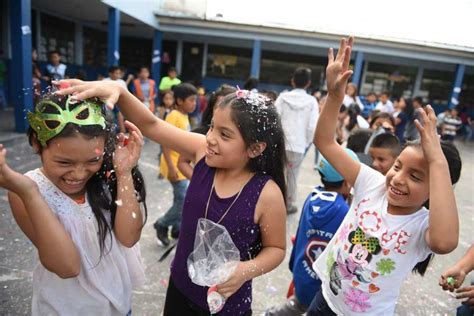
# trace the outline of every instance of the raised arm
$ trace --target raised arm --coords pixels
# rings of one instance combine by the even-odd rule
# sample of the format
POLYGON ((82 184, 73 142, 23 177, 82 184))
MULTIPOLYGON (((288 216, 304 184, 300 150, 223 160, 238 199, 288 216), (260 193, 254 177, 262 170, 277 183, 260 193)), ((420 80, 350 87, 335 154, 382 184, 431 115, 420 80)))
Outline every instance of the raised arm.
POLYGON ((459 224, 457 208, 453 189, 450 178, 448 163, 443 153, 437 133, 436 128, 436 117, 434 111, 429 104, 423 109, 419 110, 420 115, 423 125, 416 119, 415 123, 420 134, 424 157, 428 161, 429 173, 429 227, 426 233, 426 241, 431 250, 436 253, 443 254, 449 253, 457 247, 459 236, 459 224))
POLYGON ((75 79, 61 81, 61 83, 65 83, 72 86, 55 92, 59 95, 65 95, 74 94, 78 100, 82 100, 93 97, 97 97, 103 100, 110 108, 115 104, 120 104, 120 110, 126 118, 136 125, 145 136, 181 154, 198 159, 205 155, 205 151, 206 143, 204 135, 184 131, 158 118, 147 108, 132 94, 120 84, 113 81, 103 81, 87 82, 75 79))
POLYGON ((348 79, 353 72, 349 69, 350 56, 353 42, 352 36, 348 40, 344 39, 341 40, 339 50, 334 59, 332 47, 328 51, 328 64, 326 72, 328 92, 323 109, 320 114, 313 140, 315 145, 321 153, 338 172, 353 186, 360 169, 360 163, 353 160, 335 140, 337 122, 339 110, 344 97, 348 79))
POLYGON ((77 276, 80 272, 80 257, 76 247, 71 238, 59 220, 42 197, 36 184, 29 178, 10 169, 6 162, 6 150, 0 144, 0 186, 8 190, 8 196, 13 215, 18 225, 35 246, 38 250, 39 259, 45 268, 63 278, 68 278, 77 276))

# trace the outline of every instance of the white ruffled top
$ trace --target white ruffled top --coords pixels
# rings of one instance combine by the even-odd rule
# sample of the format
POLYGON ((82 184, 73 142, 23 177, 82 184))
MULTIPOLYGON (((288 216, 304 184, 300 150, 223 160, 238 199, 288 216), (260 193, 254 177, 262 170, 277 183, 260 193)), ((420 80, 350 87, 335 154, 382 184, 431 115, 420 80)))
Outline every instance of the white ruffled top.
MULTIPOLYGON (((77 277, 64 279, 49 271, 39 262, 33 273, 33 290, 32 315, 125 315, 131 310, 132 288, 143 284, 144 278, 144 269, 140 253, 140 248, 138 243, 130 249, 122 245, 116 240, 114 233, 108 234, 105 242, 106 248, 101 259, 100 252, 97 221, 88 202, 78 204, 60 190, 44 175, 40 169, 35 169, 25 174, 36 182, 44 199, 70 235, 78 250, 81 258, 81 271, 77 277)), ((107 213, 106 217, 110 219, 107 213)))

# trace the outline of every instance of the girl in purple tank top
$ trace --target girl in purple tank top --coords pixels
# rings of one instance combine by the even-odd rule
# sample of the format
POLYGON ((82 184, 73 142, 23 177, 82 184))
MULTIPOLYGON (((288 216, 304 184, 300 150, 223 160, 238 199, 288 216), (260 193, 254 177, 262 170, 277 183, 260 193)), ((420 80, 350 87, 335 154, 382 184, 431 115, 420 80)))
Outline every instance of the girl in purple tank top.
POLYGON ((114 82, 83 82, 75 80, 65 80, 72 84, 72 88, 64 89, 61 93, 78 92, 77 98, 96 96, 112 104, 121 103, 121 113, 140 128, 145 136, 197 162, 187 193, 183 207, 181 228, 175 258, 171 267, 171 276, 163 315, 210 315, 206 299, 208 288, 195 285, 189 278, 186 261, 193 248, 198 218, 207 218, 226 227, 240 252, 241 261, 233 275, 226 282, 217 285, 217 291, 227 299, 224 309, 216 315, 251 315, 252 291, 251 280, 276 268, 285 257, 286 221, 286 208, 285 204, 286 188, 284 169, 286 163, 284 137, 279 116, 270 100, 256 93, 240 90, 227 96, 216 106, 211 127, 206 136, 181 130, 157 118, 126 90, 114 82))

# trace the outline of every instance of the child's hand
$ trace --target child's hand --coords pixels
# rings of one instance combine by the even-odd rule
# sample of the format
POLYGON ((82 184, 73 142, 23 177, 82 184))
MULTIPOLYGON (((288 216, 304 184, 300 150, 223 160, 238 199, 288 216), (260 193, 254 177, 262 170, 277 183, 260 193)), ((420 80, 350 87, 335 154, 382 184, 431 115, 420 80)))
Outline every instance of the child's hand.
POLYGON ((178 181, 178 176, 179 178, 178 172, 174 166, 172 166, 168 169, 168 173, 167 177, 169 181, 173 182, 178 181))
POLYGON ((466 275, 465 271, 460 268, 456 265, 454 265, 444 272, 441 276, 439 281, 439 285, 444 289, 442 290, 448 290, 451 292, 460 287, 464 281, 466 275))
POLYGON ((331 47, 328 52, 328 65, 326 69, 326 73, 328 96, 332 96, 341 100, 341 104, 344 97, 346 88, 347 82, 349 78, 352 74, 352 70, 349 70, 349 66, 352 46, 353 44, 353 38, 349 37, 348 41, 345 38, 341 39, 340 46, 335 59, 333 55, 333 50, 331 47))
POLYGON ((112 80, 96 81, 83 81, 76 79, 66 79, 59 81, 53 82, 53 84, 58 86, 62 84, 69 84, 70 87, 58 90, 54 94, 61 95, 66 95, 73 94, 77 100, 83 100, 94 97, 100 98, 111 110, 117 102, 119 98, 123 88, 119 83, 112 80))
POLYGON ((460 288, 455 291, 459 294, 455 297, 458 299, 462 299, 467 298, 466 300, 461 303, 463 304, 473 306, 474 306, 474 286, 472 285, 470 286, 468 286, 460 288))
POLYGON ((421 120, 423 123, 422 125, 419 120, 415 120, 416 126, 420 134, 421 139, 421 143, 424 154, 426 160, 430 163, 438 159, 445 159, 442 151, 438 134, 436 129, 437 119, 435 113, 433 109, 429 104, 424 108, 419 109, 421 120))
POLYGON ((136 166, 140 157, 141 149, 144 143, 143 137, 140 130, 133 124, 129 121, 125 121, 125 125, 130 132, 128 140, 122 132, 118 136, 118 143, 117 143, 113 158, 114 169, 117 174, 118 175, 130 173, 132 169, 136 166))
POLYGON ((37 187, 36 183, 26 176, 16 172, 11 169, 8 165, 6 161, 6 156, 7 150, 0 143, 0 186, 19 195, 30 192, 37 187))
POLYGON ((217 291, 223 296, 227 299, 240 289, 241 287, 247 280, 245 276, 248 268, 246 262, 240 262, 236 269, 230 278, 225 282, 217 286, 217 291))

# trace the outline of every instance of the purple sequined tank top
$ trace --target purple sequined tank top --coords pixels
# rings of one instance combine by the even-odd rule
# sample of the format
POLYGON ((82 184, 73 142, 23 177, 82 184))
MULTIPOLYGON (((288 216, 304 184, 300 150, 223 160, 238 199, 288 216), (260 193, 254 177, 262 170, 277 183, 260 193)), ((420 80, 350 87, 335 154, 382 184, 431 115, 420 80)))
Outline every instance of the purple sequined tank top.
MULTIPOLYGON (((183 207, 180 234, 175 257, 171 265, 171 277, 177 289, 196 305, 208 311, 207 300, 207 288, 196 285, 189 279, 187 268, 187 259, 193 248, 198 219, 204 217, 207 202, 214 178, 215 169, 208 166, 203 158, 196 164, 191 181, 189 185, 183 207)), ((261 192, 264 186, 271 177, 259 174, 255 174, 245 186, 237 200, 220 224, 226 227, 239 251, 241 256, 241 261, 249 260, 256 257, 262 248, 260 228, 254 221, 255 208, 261 192)), ((250 310, 252 301, 252 282, 248 281, 233 295, 227 300, 223 310, 216 315, 240 315, 250 310)), ((237 195, 227 198, 219 198, 214 190, 211 196, 207 218, 217 223, 237 195)))

